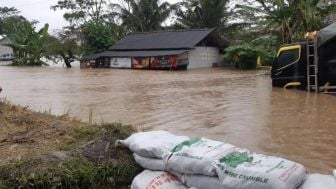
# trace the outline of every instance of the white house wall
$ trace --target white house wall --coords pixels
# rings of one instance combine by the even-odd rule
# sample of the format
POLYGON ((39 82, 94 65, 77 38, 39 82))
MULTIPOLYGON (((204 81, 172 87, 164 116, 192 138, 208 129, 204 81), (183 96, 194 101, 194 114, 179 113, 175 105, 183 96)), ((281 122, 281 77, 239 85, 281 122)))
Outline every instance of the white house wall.
POLYGON ((188 69, 199 68, 213 67, 214 62, 215 63, 219 63, 220 61, 219 52, 218 48, 212 47, 196 47, 196 48, 190 51, 189 52, 188 56, 189 58, 189 62, 188 69))
POLYGON ((111 68, 130 68, 132 67, 131 58, 111 58, 111 65, 110 63, 111 68))
POLYGON ((9 53, 9 55, 13 54, 13 52, 12 48, 5 46, 5 44, 9 44, 10 42, 6 37, 4 40, 3 38, 0 42, 0 57, 3 57, 3 55, 8 55, 9 53))

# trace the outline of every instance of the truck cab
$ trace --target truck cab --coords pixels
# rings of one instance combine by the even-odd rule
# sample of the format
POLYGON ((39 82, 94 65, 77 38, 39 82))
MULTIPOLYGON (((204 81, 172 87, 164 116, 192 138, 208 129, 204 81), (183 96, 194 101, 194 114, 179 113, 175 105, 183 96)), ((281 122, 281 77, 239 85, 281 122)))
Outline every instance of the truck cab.
POLYGON ((272 65, 272 69, 271 73, 272 81, 273 86, 278 87, 282 87, 289 83, 294 82, 300 82, 302 87, 305 85, 306 81, 307 69, 306 70, 307 63, 306 59, 307 49, 307 43, 302 42, 300 43, 296 43, 282 46, 278 51, 277 56, 275 60, 272 65))
POLYGON ((301 88, 310 90, 314 88, 317 93, 322 85, 324 89, 329 89, 336 90, 336 55, 335 51, 336 47, 336 22, 316 32, 308 32, 305 37, 308 41, 304 42, 300 42, 282 46, 279 50, 275 61, 273 62, 271 74, 272 80, 272 85, 276 87, 284 87, 290 83, 294 83, 301 88))

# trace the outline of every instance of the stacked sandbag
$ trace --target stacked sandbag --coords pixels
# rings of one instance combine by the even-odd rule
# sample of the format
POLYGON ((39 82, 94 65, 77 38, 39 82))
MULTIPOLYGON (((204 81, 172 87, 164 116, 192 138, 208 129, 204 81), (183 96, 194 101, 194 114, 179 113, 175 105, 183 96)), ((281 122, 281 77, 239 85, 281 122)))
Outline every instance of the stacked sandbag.
POLYGON ((299 164, 279 157, 267 156, 255 153, 251 154, 245 151, 235 151, 214 162, 217 172, 221 184, 229 188, 250 189, 268 189, 272 188, 277 189, 293 189, 297 188, 301 185, 304 180, 306 176, 306 172, 304 167, 299 164))
POLYGON ((127 139, 123 141, 119 141, 120 144, 127 146, 130 150, 134 152, 134 158, 139 165, 146 169, 158 171, 167 171, 177 176, 182 183, 189 187, 194 187, 199 189, 206 188, 213 189, 217 188, 221 189, 296 189, 301 185, 306 176, 305 168, 300 164, 281 158, 253 153, 245 149, 239 148, 227 143, 212 140, 204 138, 191 138, 183 136, 177 136, 165 131, 153 131, 155 132, 138 133, 131 136, 127 139))
POLYGON ((234 151, 235 147, 233 145, 204 138, 191 138, 183 142, 174 147, 171 151, 171 153, 167 161, 167 167, 168 171, 172 171, 187 174, 197 174, 211 176, 216 176, 216 169, 212 164, 215 160, 219 159, 224 156, 233 151, 234 151))
POLYGON ((166 166, 167 170, 180 173, 195 175, 217 176, 221 184, 224 188, 255 189, 268 189, 272 188, 277 189, 294 189, 301 185, 306 176, 305 168, 299 164, 282 158, 252 153, 245 149, 241 149, 229 144, 211 140, 204 138, 193 138, 178 145, 173 149, 166 166))
POLYGON ((200 189, 229 189, 221 184, 218 178, 219 177, 213 177, 202 175, 193 175, 183 174, 175 172, 170 173, 174 175, 183 183, 183 184, 189 187, 200 189))
POLYGON ((131 185, 131 189, 187 189, 186 185, 185 187, 181 182, 179 182, 175 176, 167 172, 157 171, 152 171, 146 170, 141 173, 135 177, 131 185))
POLYGON ((142 168, 155 171, 162 171, 166 170, 166 161, 162 159, 154 158, 148 158, 140 156, 135 153, 133 155, 135 160, 142 168))
POLYGON ((162 159, 172 148, 181 143, 189 139, 189 137, 181 136, 176 136, 166 131, 153 131, 149 132, 143 132, 134 134, 129 137, 125 140, 118 140, 117 143, 123 145, 127 147, 133 152, 139 155, 140 156, 150 158, 155 158, 162 159))
POLYGON ((300 188, 301 189, 336 189, 336 174, 334 173, 335 174, 334 176, 328 175, 314 174, 308 175, 306 180, 300 188))

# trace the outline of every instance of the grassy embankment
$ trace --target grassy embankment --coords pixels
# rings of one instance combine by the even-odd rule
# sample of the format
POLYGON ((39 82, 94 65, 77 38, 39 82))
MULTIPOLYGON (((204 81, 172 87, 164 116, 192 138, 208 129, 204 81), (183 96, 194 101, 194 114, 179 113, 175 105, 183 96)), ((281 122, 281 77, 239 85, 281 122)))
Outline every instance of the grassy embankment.
POLYGON ((0 101, 0 189, 3 188, 126 188, 130 183, 134 176, 142 170, 134 161, 131 152, 124 148, 115 147, 115 140, 126 138, 136 130, 131 126, 116 123, 112 124, 92 125, 87 124, 66 115, 60 116, 55 116, 51 115, 47 112, 33 112, 24 107, 16 106, 6 102, 0 101))

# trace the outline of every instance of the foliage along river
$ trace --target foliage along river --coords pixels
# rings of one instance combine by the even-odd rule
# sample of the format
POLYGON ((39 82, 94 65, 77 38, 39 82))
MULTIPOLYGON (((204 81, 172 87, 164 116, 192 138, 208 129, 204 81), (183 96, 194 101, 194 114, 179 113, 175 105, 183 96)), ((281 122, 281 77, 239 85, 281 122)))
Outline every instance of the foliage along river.
POLYGON ((0 84, 4 90, 1 96, 16 104, 27 106, 34 110, 50 111, 55 114, 62 114, 69 111, 73 115, 78 117, 88 122, 90 109, 93 111, 93 119, 97 122, 113 122, 118 121, 135 125, 140 129, 149 130, 165 129, 176 134, 204 136, 210 138, 228 142, 257 152, 284 157, 304 164, 310 172, 330 173, 336 166, 336 96, 320 94, 316 95, 301 91, 291 90, 287 91, 277 88, 272 88, 270 77, 263 71, 249 71, 245 72, 219 69, 202 69, 177 72, 159 71, 123 70, 106 69, 102 70, 81 70, 77 68, 68 69, 56 68, 21 68, 0 66, 0 84))

